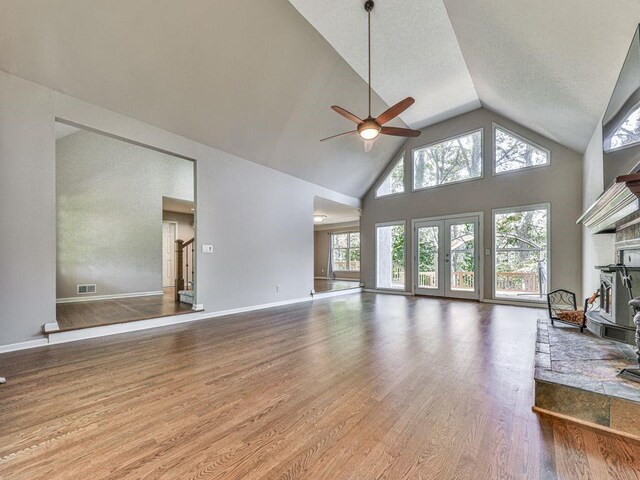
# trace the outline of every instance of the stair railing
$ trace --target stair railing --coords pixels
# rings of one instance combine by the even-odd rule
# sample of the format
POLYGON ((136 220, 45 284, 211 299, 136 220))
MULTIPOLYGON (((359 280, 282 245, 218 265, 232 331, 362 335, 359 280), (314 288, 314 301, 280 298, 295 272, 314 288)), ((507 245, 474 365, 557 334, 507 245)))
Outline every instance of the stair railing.
POLYGON ((179 292, 183 290, 189 290, 193 282, 194 274, 194 257, 195 251, 194 238, 187 241, 179 240, 175 241, 176 247, 175 251, 176 255, 176 267, 175 290, 175 302, 181 301, 179 292))

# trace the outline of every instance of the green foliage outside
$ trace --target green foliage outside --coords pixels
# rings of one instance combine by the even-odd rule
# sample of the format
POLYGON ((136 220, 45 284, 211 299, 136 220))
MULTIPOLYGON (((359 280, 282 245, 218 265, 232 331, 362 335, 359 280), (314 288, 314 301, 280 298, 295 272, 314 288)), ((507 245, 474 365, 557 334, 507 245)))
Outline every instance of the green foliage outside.
POLYGON ((538 272, 538 260, 546 261, 547 239, 547 209, 512 212, 495 215, 496 243, 496 272, 538 272))
POLYGON ((473 133, 459 137, 417 150, 414 155, 414 185, 418 188, 440 185, 481 176, 482 170, 482 133, 478 131, 473 133))
POLYGON ((391 227, 392 245, 392 262, 394 269, 397 268, 404 270, 405 260, 405 227, 402 225, 398 225, 391 227))
POLYGON ((518 138, 497 127, 495 131, 496 153, 496 173, 504 172, 548 163, 548 153, 518 138))

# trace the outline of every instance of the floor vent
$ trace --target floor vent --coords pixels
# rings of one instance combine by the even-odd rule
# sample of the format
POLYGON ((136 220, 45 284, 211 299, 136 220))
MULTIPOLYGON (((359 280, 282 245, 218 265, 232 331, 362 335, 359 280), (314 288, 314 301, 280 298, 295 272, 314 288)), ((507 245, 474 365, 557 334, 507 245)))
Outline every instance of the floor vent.
POLYGON ((96 284, 85 284, 81 285, 77 285, 77 294, 87 294, 96 293, 96 284))

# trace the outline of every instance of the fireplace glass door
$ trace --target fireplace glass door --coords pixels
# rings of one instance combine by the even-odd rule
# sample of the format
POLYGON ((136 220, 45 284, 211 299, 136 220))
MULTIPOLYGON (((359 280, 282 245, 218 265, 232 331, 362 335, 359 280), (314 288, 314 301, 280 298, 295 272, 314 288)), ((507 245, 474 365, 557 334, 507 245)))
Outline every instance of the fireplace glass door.
POLYGON ((479 220, 476 216, 449 219, 417 222, 415 226, 414 237, 414 278, 416 294, 475 299, 479 299, 479 246, 478 242, 479 234, 479 220))

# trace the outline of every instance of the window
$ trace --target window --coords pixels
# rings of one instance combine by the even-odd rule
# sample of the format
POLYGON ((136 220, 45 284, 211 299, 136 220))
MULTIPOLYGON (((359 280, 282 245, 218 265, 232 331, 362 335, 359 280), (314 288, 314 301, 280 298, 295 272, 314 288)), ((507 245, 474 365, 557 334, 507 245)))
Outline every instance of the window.
POLYGON ((548 165, 550 158, 550 152, 542 147, 536 145, 520 136, 494 124, 495 170, 496 174, 534 167, 548 165))
POLYGON ((515 300, 542 301, 545 297, 548 285, 549 205, 535 206, 496 210, 494 214, 494 249, 495 253, 494 278, 494 290, 496 298, 507 298, 515 300))
POLYGON ((436 144, 420 148, 413 151, 413 189, 422 189, 482 177, 482 129, 455 137, 436 144))
POLYGON ((381 183, 376 190, 376 198, 379 197, 401 193, 405 192, 404 183, 404 154, 403 154, 390 172, 381 183))
POLYGON ((605 150, 611 151, 635 144, 640 143, 640 105, 637 105, 626 118, 622 125, 613 132, 605 141, 605 150))
POLYGON ((346 233, 335 233, 331 235, 332 253, 332 267, 334 271, 360 271, 360 232, 348 232, 346 233))
POLYGON ((405 290, 405 224, 400 224, 376 225, 376 288, 405 290))

